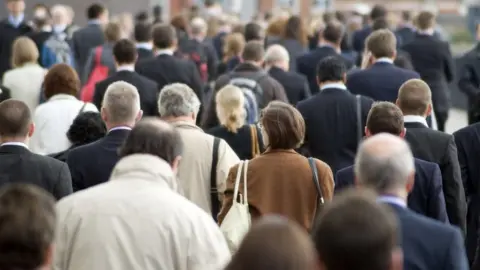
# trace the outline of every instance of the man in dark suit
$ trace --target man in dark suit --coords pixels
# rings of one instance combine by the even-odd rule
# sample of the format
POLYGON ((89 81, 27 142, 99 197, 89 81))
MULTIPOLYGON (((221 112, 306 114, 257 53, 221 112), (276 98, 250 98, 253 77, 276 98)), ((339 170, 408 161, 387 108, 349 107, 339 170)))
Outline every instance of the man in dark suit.
POLYGON ((311 95, 308 82, 304 75, 297 74, 299 73, 289 71, 289 55, 287 50, 282 45, 271 45, 268 49, 265 55, 265 65, 268 70, 269 75, 278 81, 284 88, 290 104, 295 105, 299 102, 310 97, 311 95))
POLYGON ((104 80, 96 84, 95 93, 94 92, 93 102, 100 111, 102 104, 103 98, 107 89, 113 82, 120 81, 124 81, 129 83, 136 87, 139 93, 141 108, 143 111, 145 116, 158 116, 157 99, 158 88, 156 82, 153 81, 135 72, 134 68, 137 57, 137 51, 133 42, 127 39, 123 39, 116 43, 113 48, 113 53, 117 67, 116 69, 116 73, 104 80))
POLYGON ((82 190, 98 184, 106 182, 109 178, 113 168, 119 159, 118 153, 118 149, 122 144, 137 121, 141 119, 143 113, 140 108, 140 98, 137 89, 131 84, 121 81, 117 81, 110 85, 106 92, 102 103, 101 114, 107 128, 108 132, 104 138, 89 144, 73 149, 66 160, 71 172, 73 183, 73 187, 75 191, 82 190))
POLYGON ((407 131, 405 139, 410 145, 415 157, 424 160, 438 164, 442 173, 443 187, 448 216, 451 224, 458 226, 464 233, 466 230, 466 203, 461 174, 457 153, 457 148, 453 136, 445 133, 429 129, 425 119, 431 112, 431 92, 427 84, 420 79, 414 79, 406 82, 400 89, 397 104, 402 111, 405 125, 407 131))
POLYGON ((412 20, 412 15, 410 11, 406 10, 403 10, 401 16, 401 20, 402 20, 395 33, 396 33, 397 36, 401 37, 403 44, 403 45, 407 44, 413 40, 415 36, 415 29, 412 20))
MULTIPOLYGON (((418 213, 445 223, 449 223, 447 215, 444 196, 442 186, 442 180, 440 170, 437 164, 425 161, 419 159, 415 159, 415 179, 413 188, 408 197, 408 207, 418 213)), ((387 133, 404 138, 405 134, 403 115, 401 111, 395 104, 388 102, 379 102, 372 107, 369 113, 365 130, 367 138, 382 133, 387 133)), ((335 192, 337 192, 354 185, 354 167, 350 166, 337 172, 335 183, 335 192)))
POLYGON ((87 8, 87 16, 89 21, 87 26, 74 32, 72 39, 74 57, 75 57, 76 68, 80 78, 84 78, 83 72, 91 51, 91 49, 104 44, 104 33, 102 29, 102 26, 107 24, 109 15, 108 11, 103 5, 99 4, 93 4, 87 8))
POLYGON ((34 131, 34 125, 32 121, 31 113, 27 105, 20 101, 11 99, 0 103, 0 185, 4 185, 14 183, 24 183, 33 184, 42 188, 51 193, 57 200, 72 193, 72 182, 68 166, 64 163, 49 157, 38 155, 31 152, 28 148, 27 144, 34 131))
POLYGON ((146 59, 150 59, 154 57, 153 51, 152 36, 151 32, 152 30, 151 24, 150 24, 146 22, 140 22, 135 25, 134 34, 134 36, 136 43, 138 57, 138 61, 144 60, 146 59))
MULTIPOLYGON (((363 28, 354 32, 352 38, 352 44, 354 49, 359 55, 363 54, 364 50, 365 41, 372 31, 372 27, 371 24, 368 24, 363 28)), ((370 17, 369 18, 371 23, 380 18, 386 17, 388 13, 387 9, 384 6, 380 5, 375 5, 372 9, 370 13, 370 17)))
POLYGON ((395 102, 398 95, 398 90, 403 83, 410 79, 419 78, 419 74, 413 71, 396 67, 393 63, 397 53, 396 48, 396 37, 390 30, 384 29, 382 30, 377 30, 370 35, 366 41, 366 53, 364 61, 369 65, 364 69, 351 72, 347 78, 347 87, 352 93, 367 96, 376 101, 384 101, 395 102))
POLYGON ((344 83, 346 76, 346 69, 343 61, 337 57, 333 56, 324 59, 318 64, 317 75, 320 92, 311 98, 298 103, 297 108, 304 118, 306 127, 306 133, 302 153, 310 155, 327 163, 331 168, 334 174, 339 170, 353 164, 357 148, 362 136, 368 113, 374 101, 366 97, 359 96, 357 97, 349 92, 344 83))
POLYGON ((435 16, 430 12, 425 11, 418 14, 418 31, 413 41, 401 48, 410 54, 414 69, 419 73, 421 77, 429 86, 432 92, 433 103, 433 107, 439 130, 444 132, 446 122, 448 118, 448 113, 450 106, 449 87, 449 83, 453 81, 454 77, 454 66, 452 57, 448 43, 441 41, 433 36, 435 24, 435 16))
POLYGON ((314 94, 319 92, 317 81, 317 67, 319 62, 323 59, 329 56, 335 56, 342 60, 347 69, 349 69, 354 65, 352 63, 340 55, 340 47, 344 34, 344 27, 342 24, 335 22, 330 22, 322 32, 322 35, 319 47, 312 51, 297 58, 297 71, 307 77, 309 84, 310 91, 314 94))
POLYGON ((0 22, 0 78, 3 78, 3 74, 11 68, 11 63, 12 45, 15 39, 20 36, 25 35, 33 31, 31 27, 26 24, 24 12, 25 8, 25 2, 22 0, 6 0, 7 9, 9 13, 8 18, 0 22))
POLYGON ((415 165, 412 153, 407 143, 397 136, 389 134, 379 134, 369 138, 360 146, 355 165, 356 178, 360 187, 373 188, 379 195, 376 201, 386 204, 391 208, 398 218, 401 231, 401 244, 404 254, 404 262, 403 269, 408 270, 426 269, 424 270, 443 269, 469 270, 462 235, 457 228, 423 216, 416 213, 407 208, 407 196, 414 186, 415 165))
POLYGON ((173 55, 177 45, 176 31, 173 27, 167 24, 162 24, 155 26, 152 33, 154 45, 157 51, 155 58, 145 60, 137 63, 136 70, 139 74, 144 76, 156 82, 160 90, 165 86, 172 83, 184 83, 194 90, 200 101, 203 102, 203 85, 197 68, 193 62, 177 58, 173 55))

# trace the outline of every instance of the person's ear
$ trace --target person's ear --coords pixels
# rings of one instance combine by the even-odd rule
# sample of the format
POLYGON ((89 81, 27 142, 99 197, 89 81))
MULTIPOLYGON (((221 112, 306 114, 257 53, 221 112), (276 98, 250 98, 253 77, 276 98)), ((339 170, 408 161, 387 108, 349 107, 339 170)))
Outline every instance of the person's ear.
POLYGON ((45 255, 43 266, 46 269, 50 269, 53 263, 53 258, 54 248, 53 244, 48 247, 46 252, 45 255))
POLYGON ((431 103, 429 104, 428 104, 426 112, 425 117, 430 116, 432 112, 432 107, 431 103))
POLYGON ((407 192, 409 193, 413 190, 415 181, 415 172, 411 172, 408 178, 408 180, 406 186, 407 192))
POLYGON ((365 127, 365 131, 366 137, 371 137, 372 135, 370 131, 367 127, 365 127))
POLYGON ((342 81, 345 85, 347 82, 347 73, 344 73, 342 77, 343 77, 342 80, 342 81))
POLYGON ((135 122, 137 122, 141 120, 143 116, 143 110, 139 110, 139 111, 135 120, 135 122))
POLYGON ((398 106, 396 107, 400 107, 399 104, 400 104, 400 100, 397 98, 395 102, 395 104, 398 106))
POLYGON ((389 270, 402 270, 403 268, 403 252, 401 248, 400 247, 396 247, 392 252, 391 263, 389 270))
POLYGON ((396 59, 397 55, 397 50, 394 50, 393 57, 393 59, 396 59))
POLYGON ((172 169, 175 174, 178 172, 178 169, 181 158, 181 156, 177 156, 174 160, 171 165, 172 169))
POLYGON ((402 128, 404 129, 402 131, 399 135, 400 138, 404 138, 406 135, 406 128, 402 128))
POLYGON ((101 110, 101 117, 102 119, 105 123, 108 122, 108 115, 104 107, 102 107, 101 110))
POLYGON ((32 123, 30 123, 28 133, 28 138, 31 138, 33 135, 35 131, 35 125, 32 121, 32 123))

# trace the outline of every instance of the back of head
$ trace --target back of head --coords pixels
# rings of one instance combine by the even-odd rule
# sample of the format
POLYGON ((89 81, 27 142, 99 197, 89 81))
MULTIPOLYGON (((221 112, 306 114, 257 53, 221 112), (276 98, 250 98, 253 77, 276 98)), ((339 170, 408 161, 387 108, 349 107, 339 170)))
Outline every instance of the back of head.
POLYGON ((265 54, 265 64, 268 65, 273 65, 277 63, 287 64, 288 65, 290 58, 288 51, 281 45, 277 44, 269 46, 265 54))
POLYGON ((90 21, 91 20, 99 19, 100 16, 106 12, 106 8, 102 4, 96 3, 94 3, 87 8, 87 17, 90 21))
POLYGON ((138 91, 136 87, 124 81, 118 81, 113 83, 107 88, 102 105, 102 113, 104 113, 104 119, 107 124, 114 125, 125 125, 130 126, 134 124, 139 115, 140 109, 140 99, 138 91))
POLYGON ((68 8, 64 5, 54 5, 50 10, 52 18, 53 24, 67 24, 68 22, 68 12, 69 14, 68 8))
POLYGON ((203 18, 199 17, 196 17, 192 19, 190 23, 190 28, 191 34, 195 36, 200 35, 206 35, 208 28, 208 26, 206 22, 203 18))
POLYGON ((364 191, 354 190, 347 192, 340 195, 331 203, 323 209, 318 225, 314 233, 314 239, 320 262, 324 269, 333 270, 350 270, 354 269, 371 270, 386 270, 391 269, 394 259, 392 255, 396 253, 397 235, 398 226, 396 218, 386 206, 376 202, 375 195, 364 191))
POLYGON ((43 85, 44 91, 44 96, 48 99, 55 95, 60 94, 65 94, 69 95, 76 96, 80 88, 80 81, 76 72, 70 65, 64 64, 57 64, 49 69, 44 79, 43 85))
POLYGON ((199 111, 201 103, 194 91, 187 85, 178 83, 177 83, 167 85, 161 89, 158 99, 158 103, 159 113, 161 117, 180 117, 191 116, 192 114, 196 117, 199 111))
POLYGON ((298 225, 282 217, 272 216, 266 216, 253 225, 251 230, 245 237, 241 245, 226 268, 226 270, 242 270, 246 269, 251 270, 282 270, 315 269, 316 265, 316 254, 312 243, 306 232, 298 225))
POLYGON ((394 104, 390 102, 378 102, 373 105, 368 114, 366 126, 370 135, 375 135, 381 133, 388 133, 393 135, 398 136, 404 131, 404 121, 402 111, 394 104))
POLYGON ((432 102, 432 96, 430 88, 427 83, 419 79, 411 79, 403 84, 400 88, 399 91, 397 103, 404 115, 417 115, 424 116, 427 114, 432 102))
POLYGON ((227 85, 219 90, 216 95, 216 108, 217 116, 221 125, 225 126, 230 132, 236 133, 238 129, 245 124, 246 111, 245 113, 245 97, 241 89, 233 85, 227 85))
POLYGON ((20 67, 28 63, 36 63, 39 57, 39 52, 37 47, 33 41, 28 37, 23 36, 18 38, 14 41, 12 47, 12 67, 20 67))
POLYGON ((153 27, 152 34, 153 41, 154 45, 157 49, 167 49, 175 46, 177 42, 177 37, 176 32, 174 27, 168 24, 158 24, 153 27))
POLYGON ((306 46, 308 42, 308 35, 307 31, 306 26, 300 16, 291 16, 287 21, 285 25, 283 37, 287 39, 294 39, 298 41, 303 45, 306 46))
POLYGON ((344 61, 340 57, 334 56, 330 56, 325 58, 320 61, 317 67, 317 79, 320 84, 327 82, 339 82, 345 80, 346 72, 346 67, 344 61))
POLYGON ((371 10, 370 14, 370 18, 373 22, 374 21, 377 19, 382 17, 386 17, 388 13, 388 11, 385 6, 377 4, 371 10))
POLYGON ((113 48, 113 53, 116 63, 120 65, 121 64, 133 64, 136 62, 137 58, 137 52, 135 44, 130 40, 128 39, 123 39, 117 42, 116 42, 113 48))
POLYGON ((343 39, 345 31, 344 25, 340 23, 335 21, 331 21, 333 22, 328 23, 322 32, 322 36, 324 41, 333 43, 339 45, 340 45, 342 39, 343 39))
POLYGON ((416 27, 420 30, 426 30, 434 28, 436 19, 435 14, 429 11, 421 11, 417 16, 415 21, 416 27))
POLYGON ((120 150, 120 156, 123 157, 136 154, 148 154, 156 156, 162 159, 172 165, 177 157, 181 156, 183 149, 182 139, 175 128, 162 120, 153 118, 146 118, 138 122, 129 134, 120 150))
POLYGON ((98 112, 84 112, 77 115, 67 132, 67 137, 72 144, 72 145, 77 146, 84 145, 95 141, 105 136, 106 132, 106 128, 101 116, 98 112))
POLYGON ((401 17, 404 22, 410 22, 412 19, 412 13, 408 10, 404 10, 403 12, 402 10, 401 17))
POLYGON ((242 57, 244 61, 258 62, 262 62, 264 60, 264 56, 265 52, 263 43, 259 41, 251 40, 253 41, 250 41, 246 44, 242 54, 242 57))
POLYGON ((372 29, 374 31, 382 29, 390 29, 390 26, 388 21, 386 17, 383 17, 379 18, 374 21, 373 20, 372 29))
POLYGON ((40 188, 30 185, 13 184, 4 186, 0 191, 0 269, 50 269, 50 263, 52 259, 56 220, 55 205, 55 201, 52 196, 40 188))
POLYGON ((367 50, 371 52, 374 57, 378 59, 383 57, 392 58, 396 57, 396 49, 397 43, 396 38, 394 33, 387 29, 383 29, 381 30, 377 30, 370 34, 366 41, 365 40, 367 50))
POLYGON ((378 194, 389 194, 394 196, 405 193, 406 198, 407 185, 414 176, 415 168, 413 155, 408 144, 402 138, 390 134, 382 133, 368 138, 360 145, 355 161, 355 175, 358 182, 361 186, 375 190, 378 194))
POLYGON ((152 39, 152 28, 151 24, 147 23, 138 23, 135 25, 134 32, 134 37, 136 42, 141 43, 150 42, 152 39))
POLYGON ((232 57, 234 56, 238 56, 243 52, 245 45, 246 45, 245 40, 243 35, 239 33, 231 33, 226 37, 224 45, 224 54, 226 59, 228 60, 232 57))
POLYGON ((114 21, 110 22, 105 26, 104 33, 105 38, 107 42, 116 42, 121 39, 122 35, 122 31, 121 26, 118 22, 112 22, 114 21))
POLYGON ((244 35, 245 39, 247 42, 252 41, 259 41, 263 42, 264 38, 264 31, 262 27, 257 23, 253 22, 249 22, 251 23, 246 24, 244 30, 244 35))
POLYGON ((31 113, 28 107, 24 102, 18 100, 10 99, 0 103, 0 140, 3 141, 9 138, 20 138, 28 136, 30 126, 32 122, 32 118, 31 113))

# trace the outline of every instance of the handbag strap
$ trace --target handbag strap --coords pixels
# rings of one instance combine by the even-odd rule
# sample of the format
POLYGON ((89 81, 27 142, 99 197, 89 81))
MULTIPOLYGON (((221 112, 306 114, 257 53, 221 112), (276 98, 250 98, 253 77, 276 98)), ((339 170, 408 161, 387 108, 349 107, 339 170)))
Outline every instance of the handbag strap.
POLYGON ((83 104, 81 108, 78 113, 78 115, 84 112, 85 108, 87 103, 85 102, 83 102, 83 104))
POLYGON ((317 167, 315 161, 311 156, 309 159, 308 157, 309 164, 312 171, 313 179, 313 181, 317 190, 318 196, 318 202, 320 202, 320 204, 324 204, 324 200, 323 196, 319 182, 318 178, 318 174, 317 167))
POLYGON ((362 139, 363 135, 362 126, 361 105, 361 97, 360 95, 356 95, 356 106, 357 130, 357 140, 359 144, 362 139))
POLYGON ((260 154, 259 144, 257 130, 256 125, 252 124, 251 126, 250 124, 250 129, 252 144, 251 149, 252 147, 252 157, 255 157, 260 154))
POLYGON ((238 166, 236 178, 234 187, 233 202, 233 203, 237 203, 237 199, 238 195, 240 181, 242 169, 243 169, 244 163, 245 162, 241 161, 238 166))
POLYGON ((211 170, 210 174, 211 198, 212 214, 215 220, 217 220, 217 216, 220 210, 220 204, 218 199, 217 180, 217 172, 218 154, 220 139, 216 137, 214 139, 213 146, 212 159, 211 170))
POLYGON ((247 187, 247 174, 249 162, 249 160, 245 160, 244 162, 243 171, 243 185, 244 189, 243 200, 243 204, 247 204, 248 205, 247 187))

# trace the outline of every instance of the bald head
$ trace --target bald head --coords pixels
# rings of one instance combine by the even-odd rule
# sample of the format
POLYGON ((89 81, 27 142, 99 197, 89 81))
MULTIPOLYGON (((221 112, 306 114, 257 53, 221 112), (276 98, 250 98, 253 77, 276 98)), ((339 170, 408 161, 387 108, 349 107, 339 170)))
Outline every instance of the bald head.
POLYGON ((205 35, 207 32, 208 26, 206 22, 203 18, 197 17, 191 20, 190 26, 191 34, 197 36, 201 35, 205 35))
POLYGON ((116 125, 133 126, 137 120, 141 118, 140 100, 137 88, 129 83, 122 81, 114 82, 108 87, 103 99, 102 110, 102 115, 107 125, 111 127, 116 125))
POLYGON ((31 113, 28 107, 24 102, 17 100, 13 99, 9 99, 0 103, 0 138, 3 143, 8 139, 14 139, 26 138, 31 130, 32 122, 32 118, 31 113))
POLYGON ((431 105, 432 99, 430 87, 423 80, 417 79, 412 79, 404 83, 400 88, 398 95, 397 104, 402 111, 404 115, 418 115, 425 116, 430 113, 431 109, 431 105))
POLYGON ((289 66, 289 63, 290 59, 288 51, 282 46, 277 44, 278 45, 273 45, 268 48, 265 54, 265 64, 268 66, 274 66, 279 67, 284 69, 289 66))
POLYGON ((413 178, 415 171, 413 155, 407 143, 397 136, 383 133, 368 138, 359 148, 355 162, 355 173, 360 185, 372 188, 379 193, 395 194, 395 192, 404 191, 409 183, 413 178))

